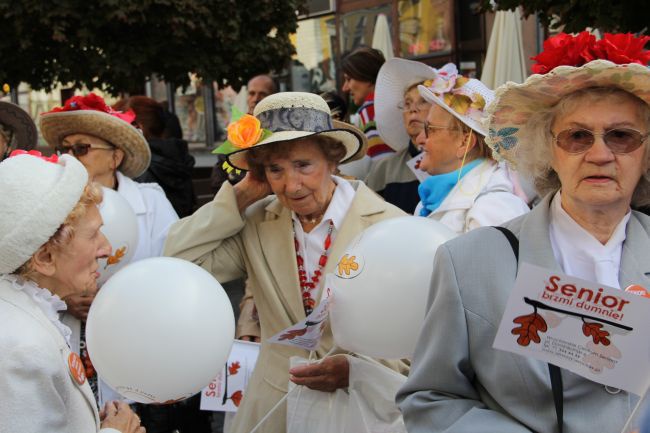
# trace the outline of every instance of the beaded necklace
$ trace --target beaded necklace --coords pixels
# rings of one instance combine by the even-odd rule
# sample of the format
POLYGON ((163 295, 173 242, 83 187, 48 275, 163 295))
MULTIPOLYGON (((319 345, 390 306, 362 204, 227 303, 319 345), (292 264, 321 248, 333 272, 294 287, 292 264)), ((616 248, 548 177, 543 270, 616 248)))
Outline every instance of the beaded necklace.
POLYGON ((331 246, 331 236, 333 229, 333 223, 331 219, 329 222, 328 231, 324 242, 323 251, 318 262, 319 268, 314 271, 313 275, 309 277, 304 266, 304 260, 300 253, 300 246, 294 229, 294 241, 300 286, 305 314, 308 315, 313 311, 316 303, 312 295, 313 290, 316 288, 322 274, 322 270, 327 263, 329 250, 331 246))

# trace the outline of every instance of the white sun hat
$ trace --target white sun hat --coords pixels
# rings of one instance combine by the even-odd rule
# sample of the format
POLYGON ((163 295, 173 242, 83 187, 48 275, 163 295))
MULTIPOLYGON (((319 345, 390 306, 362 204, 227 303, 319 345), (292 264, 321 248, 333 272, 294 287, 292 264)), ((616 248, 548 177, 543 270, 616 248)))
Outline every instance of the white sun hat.
POLYGON ((430 102, 440 106, 473 130, 485 137, 487 132, 484 122, 486 116, 485 109, 491 104, 495 97, 495 93, 479 80, 462 76, 456 72, 444 74, 439 71, 437 78, 427 86, 421 85, 417 87, 421 96, 430 102))
POLYGON ((408 60, 400 58, 393 58, 386 61, 379 71, 376 82, 374 103, 375 113, 375 119, 380 136, 390 147, 398 151, 407 147, 410 139, 405 127, 401 111, 398 107, 403 101, 405 93, 408 88, 416 84, 435 79, 438 73, 437 69, 431 67, 421 62, 408 60))
POLYGON ((0 188, 2 195, 0 202, 0 274, 12 273, 31 258, 33 254, 53 236, 79 201, 88 181, 88 174, 85 168, 77 159, 70 155, 55 156, 48 158, 41 157, 39 151, 30 152, 9 157, 0 164, 0 188))
POLYGON ((256 147, 278 142, 286 142, 316 135, 323 135, 336 139, 344 145, 346 152, 340 163, 351 160, 363 150, 363 141, 362 132, 355 128, 338 128, 333 124, 329 107, 323 98, 315 94, 300 92, 284 92, 271 95, 265 98, 255 107, 254 116, 259 120, 261 128, 270 131, 270 135, 249 147, 228 154, 228 162, 234 167, 245 170, 249 169, 245 152, 256 147))

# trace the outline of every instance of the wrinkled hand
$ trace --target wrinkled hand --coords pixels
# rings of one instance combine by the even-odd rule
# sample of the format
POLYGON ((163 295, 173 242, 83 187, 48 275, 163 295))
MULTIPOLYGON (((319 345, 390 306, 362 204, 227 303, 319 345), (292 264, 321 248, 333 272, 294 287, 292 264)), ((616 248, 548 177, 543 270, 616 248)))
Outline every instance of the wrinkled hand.
POLYGON ((318 363, 298 366, 290 369, 290 380, 298 385, 304 385, 311 389, 328 392, 332 392, 340 388, 344 388, 348 387, 349 381, 349 364, 347 358, 343 355, 328 356, 318 363))
POLYGON ((74 294, 66 296, 62 300, 66 303, 67 307, 67 312, 76 318, 80 320, 85 322, 87 318, 89 309, 92 302, 95 296, 94 292, 93 294, 74 294))
POLYGON ((104 409, 100 412, 101 428, 113 428, 120 431, 122 433, 145 433, 145 428, 140 425, 140 419, 125 402, 110 401, 106 403, 104 409))
POLYGON ((244 178, 234 186, 238 207, 241 212, 249 206, 259 200, 267 196, 272 193, 270 186, 266 180, 260 180, 253 176, 252 172, 248 172, 244 178))

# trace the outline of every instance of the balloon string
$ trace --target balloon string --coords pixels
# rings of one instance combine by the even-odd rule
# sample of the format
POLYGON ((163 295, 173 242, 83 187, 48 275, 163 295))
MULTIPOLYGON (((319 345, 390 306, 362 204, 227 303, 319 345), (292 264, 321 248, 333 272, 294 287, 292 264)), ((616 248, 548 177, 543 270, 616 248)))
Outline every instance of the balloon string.
MULTIPOLYGON (((289 397, 296 389, 300 389, 298 395, 296 404, 298 403, 303 386, 301 385, 297 385, 293 388, 274 405, 269 411, 257 424, 249 433, 255 433, 268 418, 279 408, 281 404, 285 402, 289 397)), ((321 359, 316 361, 318 363, 322 362, 326 358, 338 349, 336 345, 321 359)), ((310 351, 309 359, 307 360, 311 361, 312 357, 315 353, 314 351, 310 351)), ((293 414, 295 417, 295 410, 293 414)), ((292 417, 291 421, 293 420, 293 416, 292 417)))

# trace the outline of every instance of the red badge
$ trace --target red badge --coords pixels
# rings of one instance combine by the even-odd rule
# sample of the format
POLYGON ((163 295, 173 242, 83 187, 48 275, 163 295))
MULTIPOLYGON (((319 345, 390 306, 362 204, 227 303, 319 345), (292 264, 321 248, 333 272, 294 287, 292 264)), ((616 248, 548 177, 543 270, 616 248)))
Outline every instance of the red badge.
POLYGON ((639 285, 629 285, 625 290, 626 292, 640 296, 647 298, 650 298, 650 293, 643 287, 639 285))
POLYGON ((70 353, 68 358, 68 362, 70 373, 72 377, 78 385, 83 385, 86 380, 86 376, 83 363, 79 355, 75 353, 70 353))

